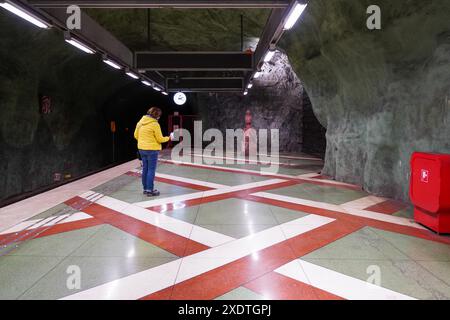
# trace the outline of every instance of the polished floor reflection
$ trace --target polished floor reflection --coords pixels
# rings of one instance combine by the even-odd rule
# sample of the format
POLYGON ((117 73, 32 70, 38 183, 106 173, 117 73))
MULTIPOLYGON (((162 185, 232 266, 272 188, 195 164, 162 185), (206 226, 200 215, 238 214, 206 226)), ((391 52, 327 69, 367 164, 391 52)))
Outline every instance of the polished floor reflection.
MULTIPOLYGON (((389 199, 369 195, 356 186, 329 180, 319 174, 322 161, 307 155, 291 154, 280 157, 280 170, 275 174, 261 174, 262 163, 224 164, 201 163, 192 156, 188 162, 173 161, 163 154, 157 170, 157 187, 161 192, 160 197, 150 198, 142 195, 138 161, 122 166, 125 171, 111 170, 90 178, 89 183, 79 180, 60 192, 61 200, 49 209, 41 210, 45 204, 45 194, 37 200, 30 199, 4 211, 8 213, 8 225, 0 223, 0 299, 450 299, 450 237, 437 235, 412 221, 412 210, 408 205, 389 199)), ((54 203, 58 190, 47 194, 47 202, 54 203)))

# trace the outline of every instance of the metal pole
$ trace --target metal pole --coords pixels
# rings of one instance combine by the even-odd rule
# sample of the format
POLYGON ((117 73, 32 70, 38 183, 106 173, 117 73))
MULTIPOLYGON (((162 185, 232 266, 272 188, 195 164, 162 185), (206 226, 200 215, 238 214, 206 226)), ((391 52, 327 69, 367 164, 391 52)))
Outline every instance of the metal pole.
POLYGON ((151 50, 151 12, 149 7, 147 10, 147 34, 148 50, 152 51, 151 50))
POLYGON ((241 51, 244 51, 244 27, 243 25, 244 21, 244 17, 242 13, 240 17, 241 29, 241 51))
POLYGON ((112 136, 112 152, 113 164, 115 161, 115 134, 113 131, 112 136))

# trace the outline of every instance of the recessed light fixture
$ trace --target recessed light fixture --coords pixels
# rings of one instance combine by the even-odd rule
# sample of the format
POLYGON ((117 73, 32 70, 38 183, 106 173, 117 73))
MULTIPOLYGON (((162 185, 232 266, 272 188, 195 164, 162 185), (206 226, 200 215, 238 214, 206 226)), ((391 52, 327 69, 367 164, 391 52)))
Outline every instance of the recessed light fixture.
POLYGON ((249 89, 251 89, 253 86, 252 82, 251 84, 250 82, 247 87, 249 89))
POLYGON ((161 93, 166 96, 168 96, 168 93, 164 91, 161 93))
POLYGON ((66 32, 64 36, 65 38, 65 42, 66 42, 77 48, 82 51, 89 54, 94 54, 95 52, 95 51, 85 44, 79 40, 71 36, 70 33, 66 32))
POLYGON ((307 4, 301 4, 297 2, 296 3, 293 8, 293 9, 290 13, 288 18, 284 26, 284 29, 287 30, 291 29, 296 23, 306 8, 307 6, 307 4))
POLYGON ((110 59, 105 56, 103 58, 103 62, 116 69, 121 69, 122 67, 114 61, 110 59))
POLYGON ((253 77, 254 79, 258 79, 261 75, 261 71, 260 73, 259 71, 255 73, 253 77))
POLYGON ((245 90, 243 94, 244 96, 248 95, 248 90, 245 90))
POLYGON ((141 82, 145 85, 148 86, 152 86, 152 84, 146 80, 142 80, 141 82))
POLYGON ((162 90, 162 89, 155 85, 154 84, 153 89, 156 91, 161 92, 162 90))
POLYGON ((139 76, 132 72, 128 70, 126 71, 126 75, 127 75, 132 78, 135 79, 139 79, 139 76))
POLYGON ((18 16, 31 23, 40 28, 47 29, 50 27, 50 24, 41 19, 40 19, 33 14, 29 12, 17 5, 13 3, 5 1, 1 1, 3 2, 0 2, 0 6, 14 14, 18 16))

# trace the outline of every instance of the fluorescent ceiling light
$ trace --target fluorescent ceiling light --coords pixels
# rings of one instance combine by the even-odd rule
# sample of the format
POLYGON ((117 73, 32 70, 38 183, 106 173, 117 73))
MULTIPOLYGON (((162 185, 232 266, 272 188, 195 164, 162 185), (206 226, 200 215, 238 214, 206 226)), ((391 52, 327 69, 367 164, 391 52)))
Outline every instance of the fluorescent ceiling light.
POLYGON ((159 92, 163 90, 162 89, 156 86, 153 87, 154 90, 159 92))
POLYGON ((307 6, 307 4, 301 4, 297 3, 294 8, 291 12, 285 24, 284 29, 287 30, 291 29, 295 24, 300 17, 303 12, 307 6))
POLYGON ((162 94, 167 96, 169 94, 166 92, 162 92, 162 94))
POLYGON ((134 79, 139 79, 139 76, 138 76, 134 73, 130 71, 126 72, 126 74, 130 77, 134 79))
POLYGON ((250 89, 254 86, 253 85, 252 83, 248 83, 250 84, 246 87, 249 89, 250 89))
POLYGON ((261 71, 260 73, 259 71, 255 73, 253 78, 256 79, 258 79, 261 75, 261 71))
POLYGON ((151 83, 145 80, 144 80, 142 81, 141 81, 144 85, 149 86, 151 86, 151 83))
POLYGON ((272 60, 273 57, 275 53, 275 51, 268 51, 264 59, 264 62, 270 62, 268 61, 272 60))
POLYGON ((86 53, 90 54, 94 54, 95 52, 95 51, 81 42, 73 38, 69 37, 70 38, 66 38, 65 41, 75 47, 86 53))
POLYGON ((244 96, 248 95, 248 90, 245 90, 243 94, 244 94, 244 96))
POLYGON ((113 61, 109 59, 105 58, 103 60, 104 64, 105 63, 116 69, 121 69, 121 66, 116 63, 113 61))
POLYGON ((27 12, 23 9, 11 3, 7 2, 2 2, 1 4, 0 2, 0 7, 2 7, 7 10, 26 20, 31 23, 41 28, 42 28, 46 29, 50 27, 50 25, 42 20, 37 18, 29 13, 27 12))

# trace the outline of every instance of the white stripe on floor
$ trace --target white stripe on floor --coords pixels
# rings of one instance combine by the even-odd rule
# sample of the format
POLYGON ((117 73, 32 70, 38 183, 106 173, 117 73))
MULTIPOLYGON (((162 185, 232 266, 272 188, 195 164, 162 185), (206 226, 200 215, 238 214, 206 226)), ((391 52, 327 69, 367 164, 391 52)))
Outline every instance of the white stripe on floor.
POLYGON ((255 174, 263 176, 269 176, 281 178, 281 179, 286 178, 290 179, 297 178, 295 177, 296 176, 271 173, 265 173, 264 171, 258 170, 252 170, 237 168, 233 168, 218 166, 211 165, 201 164, 190 162, 179 161, 173 160, 161 159, 158 161, 165 163, 185 165, 189 165, 205 169, 220 169, 224 171, 226 171, 238 173, 246 173, 255 174))
MULTIPOLYGON (((194 153, 189 155, 200 158, 213 159, 221 160, 221 162, 215 162, 218 164, 225 164, 223 163, 232 164, 236 163, 239 164, 250 164, 259 165, 257 164, 266 165, 271 165, 292 166, 298 166, 298 163, 288 163, 275 161, 273 160, 281 158, 277 156, 268 156, 260 157, 257 159, 253 159, 242 157, 235 157, 223 156, 221 157, 217 156, 205 155, 194 153), (232 163, 224 162, 223 160, 233 161, 232 163)), ((310 159, 301 159, 304 160, 312 160, 310 159)))
MULTIPOLYGON (((156 173, 156 177, 158 177, 173 180, 191 184, 203 186, 215 189, 226 187, 228 187, 226 185, 218 184, 205 181, 198 180, 172 175, 160 173, 156 173)), ((133 172, 141 174, 142 174, 142 169, 135 169, 131 171, 133 172)))
MULTIPOLYGON (((157 199, 134 203, 135 205, 146 208, 163 205, 171 203, 181 202, 193 199, 223 194, 233 192, 239 191, 243 191, 248 189, 271 185, 280 183, 286 180, 274 179, 261 181, 235 186, 225 186, 219 189, 197 192, 189 194, 157 199)), ((202 183, 199 180, 198 183, 202 183)))
POLYGON ((320 174, 316 173, 312 173, 304 174, 296 176, 281 174, 270 173, 264 174, 266 173, 260 171, 236 168, 231 168, 219 166, 200 164, 189 162, 177 161, 173 160, 161 159, 158 161, 165 163, 190 165, 201 168, 208 169, 216 169, 218 168, 223 170, 232 172, 241 173, 257 174, 262 176, 266 175, 283 179, 297 179, 302 180, 306 182, 314 182, 332 186, 336 186, 357 187, 357 186, 350 184, 328 179, 321 179, 311 178, 311 176, 316 176, 320 174))
POLYGON ((52 208, 59 204, 68 200, 80 194, 109 181, 114 178, 124 174, 130 170, 138 166, 138 161, 134 160, 81 179, 29 198, 4 207, 0 209, 0 230, 7 229, 36 215, 52 208))
POLYGON ((53 216, 42 219, 28 220, 20 223, 15 226, 4 231, 0 232, 0 235, 12 233, 17 232, 22 232, 26 230, 32 230, 41 227, 45 227, 52 226, 56 224, 60 224, 65 223, 78 221, 92 218, 92 216, 82 212, 78 212, 71 214, 66 214, 58 216, 53 216))
POLYGON ((97 203, 98 204, 143 222, 157 227, 200 243, 210 247, 212 247, 234 240, 234 238, 212 231, 166 215, 162 214, 119 200, 105 196, 104 195, 97 203))
POLYGON ((258 192, 258 193, 251 194, 255 196, 297 204, 309 206, 322 209, 329 210, 351 215, 357 216, 390 223, 404 226, 413 227, 419 229, 425 230, 425 228, 411 220, 407 218, 399 217, 365 210, 361 210, 348 207, 344 207, 340 205, 329 204, 322 202, 308 200, 292 197, 264 192, 258 192))
POLYGON ((300 259, 297 259, 275 270, 278 273, 293 279, 307 284, 346 299, 351 300, 415 300, 415 298, 384 288, 368 282, 345 275, 340 273, 308 262, 300 259))
POLYGON ((258 233, 236 240, 221 245, 157 267, 110 282, 63 298, 65 299, 138 299, 142 297, 197 276, 230 263, 246 256, 255 254, 259 251, 277 244, 290 238, 315 229, 335 220, 328 218, 315 215, 309 215, 291 222, 267 229, 258 233), (286 236, 284 232, 286 226, 290 226, 289 236, 286 236), (297 225, 297 231, 292 230, 297 225))
POLYGON ((215 189, 226 187, 228 186, 221 184, 220 184, 204 181, 187 178, 171 175, 167 174, 157 173, 156 174, 157 177, 164 178, 168 179, 182 182, 197 185, 199 185, 215 189))
POLYGON ((363 210, 364 209, 377 204, 387 201, 389 199, 373 196, 371 195, 366 197, 360 198, 343 204, 340 206, 346 207, 363 210))
POLYGON ((298 178, 307 182, 316 182, 318 183, 327 184, 331 186, 337 186, 354 187, 358 187, 358 186, 351 184, 346 183, 328 179, 320 178, 314 178, 314 176, 317 176, 321 174, 313 173, 307 173, 309 174, 304 174, 296 176, 298 178))

